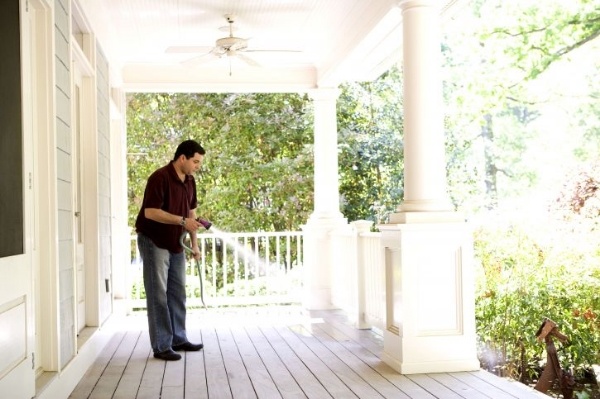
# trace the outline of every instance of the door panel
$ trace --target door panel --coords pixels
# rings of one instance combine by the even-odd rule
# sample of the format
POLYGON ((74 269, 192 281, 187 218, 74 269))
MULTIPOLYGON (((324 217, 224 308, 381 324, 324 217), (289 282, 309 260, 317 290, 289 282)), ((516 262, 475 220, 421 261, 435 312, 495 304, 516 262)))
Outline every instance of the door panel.
POLYGON ((27 14, 24 1, 0 1, 0 23, 3 33, 0 49, 0 55, 3 61, 3 72, 0 76, 0 85, 3 89, 3 95, 0 101, 0 118, 3 122, 3 143, 0 149, 0 174, 2 179, 0 195, 4 197, 0 203, 1 240, 9 245, 1 250, 0 260, 0 332, 0 397, 29 398, 35 395, 35 385, 33 368, 33 310, 32 291, 33 215, 27 211, 33 206, 33 157, 30 151, 26 151, 32 144, 31 109, 28 103, 30 80, 21 78, 28 75, 30 59, 28 52, 29 41, 27 14))
POLYGON ((82 152, 81 143, 81 139, 82 133, 81 128, 82 114, 83 110, 82 105, 82 96, 83 76, 77 62, 73 62, 73 95, 72 99, 73 107, 72 122, 73 144, 72 148, 73 166, 73 186, 74 232, 75 264, 76 269, 75 284, 76 289, 77 325, 77 330, 78 334, 85 326, 86 314, 86 286, 84 253, 83 227, 84 220, 82 210, 82 170, 83 168, 81 156, 82 152))

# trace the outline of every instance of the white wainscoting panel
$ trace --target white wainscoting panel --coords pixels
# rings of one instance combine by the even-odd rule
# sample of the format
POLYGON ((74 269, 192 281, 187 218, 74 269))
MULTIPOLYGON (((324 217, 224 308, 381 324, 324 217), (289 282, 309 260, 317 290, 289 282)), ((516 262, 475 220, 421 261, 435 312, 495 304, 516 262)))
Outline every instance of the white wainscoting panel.
POLYGON ((27 342, 26 309, 24 296, 13 301, 0 305, 0 353, 3 353, 0 357, 0 379, 18 364, 26 358, 27 342))

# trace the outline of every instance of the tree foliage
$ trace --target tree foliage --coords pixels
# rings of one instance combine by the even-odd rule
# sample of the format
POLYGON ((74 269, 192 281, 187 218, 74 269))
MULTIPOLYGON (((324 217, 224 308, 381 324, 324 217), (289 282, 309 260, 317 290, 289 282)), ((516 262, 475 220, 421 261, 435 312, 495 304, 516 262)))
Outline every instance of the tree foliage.
POLYGON ((190 94, 141 93, 129 95, 128 124, 129 187, 130 221, 132 227, 141 203, 145 181, 151 172, 171 159, 179 142, 186 139, 196 139, 207 151, 203 168, 197 182, 199 198, 198 214, 213 221, 217 227, 233 231, 273 231, 297 230, 312 210, 312 178, 313 168, 312 145, 312 128, 310 103, 305 97, 294 94, 190 94))
MULTIPOLYGON (((528 0, 519 2, 488 1, 479 9, 482 13, 482 19, 492 22, 487 30, 483 31, 481 38, 490 46, 504 48, 501 53, 496 53, 504 60, 503 64, 513 67, 515 81, 508 80, 508 86, 518 83, 518 79, 534 79, 549 68, 552 64, 561 60, 577 49, 592 41, 600 35, 600 7, 596 0, 583 0, 564 2, 543 2, 528 0)), ((493 58, 494 63, 500 58, 493 58)))
POLYGON ((473 1, 444 26, 444 93, 447 105, 448 173, 452 198, 457 206, 471 212, 505 205, 506 201, 538 187, 547 187, 559 181, 547 179, 549 166, 559 171, 567 167, 575 152, 589 156, 598 153, 567 139, 578 137, 584 133, 572 118, 578 112, 589 127, 587 135, 597 143, 598 112, 585 112, 595 106, 592 93, 596 93, 598 64, 597 37, 600 31, 600 9, 596 1, 582 0, 567 2, 550 0, 545 2, 521 1, 480 0, 473 1), (543 154, 560 154, 554 164, 543 154), (562 130, 561 117, 574 122, 562 130), (583 80, 587 73, 590 84, 589 91, 583 80), (575 93, 576 86, 586 88, 575 93))
POLYGON ((338 123, 340 156, 339 161, 340 191, 342 198, 342 212, 350 220, 366 219, 379 223, 384 222, 389 213, 393 211, 403 198, 403 142, 402 83, 399 69, 393 68, 374 82, 350 83, 343 86, 342 93, 338 102, 338 123))

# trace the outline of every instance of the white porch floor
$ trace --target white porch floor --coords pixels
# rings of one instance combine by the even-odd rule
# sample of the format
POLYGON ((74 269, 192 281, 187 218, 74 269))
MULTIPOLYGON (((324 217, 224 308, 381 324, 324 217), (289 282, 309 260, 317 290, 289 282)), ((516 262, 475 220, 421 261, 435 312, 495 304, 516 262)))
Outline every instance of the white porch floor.
POLYGON ((152 357, 144 314, 127 317, 118 323, 119 327, 100 356, 88 371, 68 398, 74 399, 91 398, 178 398, 336 398, 440 398, 447 399, 464 398, 523 399, 548 397, 520 383, 499 378, 485 371, 410 375, 400 375, 380 360, 383 344, 382 337, 374 331, 354 329, 340 311, 305 311, 294 307, 235 310, 195 310, 188 313, 188 336, 192 342, 203 342, 205 347, 203 351, 184 353, 181 361, 168 362, 157 360, 152 357))

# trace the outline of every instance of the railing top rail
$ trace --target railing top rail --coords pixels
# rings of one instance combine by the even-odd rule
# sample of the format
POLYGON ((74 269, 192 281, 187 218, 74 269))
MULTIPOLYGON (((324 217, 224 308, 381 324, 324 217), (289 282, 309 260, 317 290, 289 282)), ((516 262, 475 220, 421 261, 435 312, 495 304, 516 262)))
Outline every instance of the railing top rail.
POLYGON ((211 236, 224 237, 240 237, 238 238, 247 237, 271 237, 302 236, 304 232, 300 231, 293 231, 271 232, 220 232, 206 232, 198 233, 198 237, 207 237, 211 236))
MULTIPOLYGON (((201 238, 210 237, 236 237, 240 238, 247 237, 276 237, 280 236, 285 237, 289 236, 292 237, 303 236, 304 232, 300 231, 291 231, 269 232, 220 232, 200 232, 196 235, 201 238)), ((136 239, 138 235, 132 234, 129 239, 136 239)))

